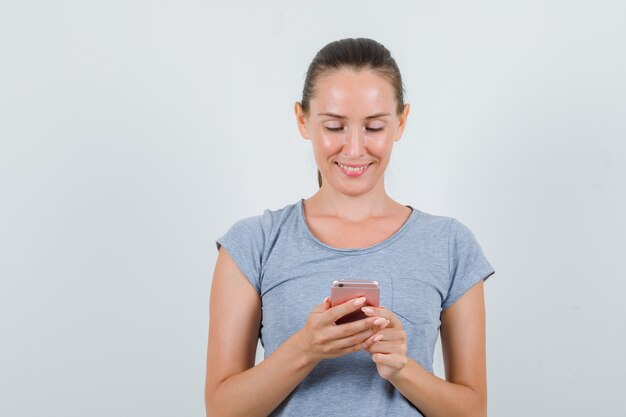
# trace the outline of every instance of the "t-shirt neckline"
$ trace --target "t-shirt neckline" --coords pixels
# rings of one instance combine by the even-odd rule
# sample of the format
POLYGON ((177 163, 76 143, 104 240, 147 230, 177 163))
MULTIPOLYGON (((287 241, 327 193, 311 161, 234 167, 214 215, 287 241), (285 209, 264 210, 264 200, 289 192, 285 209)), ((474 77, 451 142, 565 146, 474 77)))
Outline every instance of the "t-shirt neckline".
POLYGON ((404 205, 412 209, 411 214, 401 227, 393 234, 386 239, 371 246, 360 248, 339 248, 328 245, 318 239, 311 231, 307 223, 304 212, 304 198, 302 198, 297 202, 298 222, 299 227, 306 237, 307 237, 320 247, 335 252, 354 254, 360 254, 375 251, 383 248, 392 243, 405 233, 418 216, 419 210, 416 209, 409 205, 404 205))

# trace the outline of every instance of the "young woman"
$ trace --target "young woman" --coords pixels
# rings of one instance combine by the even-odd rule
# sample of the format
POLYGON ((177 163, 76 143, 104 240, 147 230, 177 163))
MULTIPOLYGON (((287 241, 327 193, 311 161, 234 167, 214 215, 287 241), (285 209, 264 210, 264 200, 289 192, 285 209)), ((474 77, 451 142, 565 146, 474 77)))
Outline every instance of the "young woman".
POLYGON ((205 396, 207 416, 426 416, 430 417, 485 416, 487 400, 486 383, 484 281, 495 272, 471 231, 455 218, 433 215, 395 201, 385 191, 384 175, 395 142, 402 136, 410 106, 404 103, 401 75, 387 48, 372 39, 352 38, 332 42, 318 52, 308 69, 301 102, 295 102, 296 123, 303 137, 311 141, 318 169, 319 190, 307 199, 236 222, 216 243, 219 252, 212 282, 205 396), (361 298, 330 307, 330 284, 337 279, 370 279, 380 282, 380 308, 363 308, 361 298), (446 378, 442 379, 432 373, 433 352, 440 331, 446 378), (351 323, 335 324, 336 319, 361 308, 368 317, 351 323), (255 366, 255 353, 259 336, 265 351, 264 360, 255 366))

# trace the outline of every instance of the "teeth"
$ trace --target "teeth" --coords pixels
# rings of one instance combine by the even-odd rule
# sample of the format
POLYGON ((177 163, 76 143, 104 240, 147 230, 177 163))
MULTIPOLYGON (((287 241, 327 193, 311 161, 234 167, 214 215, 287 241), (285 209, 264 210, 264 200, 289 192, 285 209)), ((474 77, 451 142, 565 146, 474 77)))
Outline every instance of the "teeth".
POLYGON ((360 172, 367 168, 369 166, 367 165, 359 168, 357 167, 348 167, 338 163, 339 166, 343 169, 349 172, 360 172))

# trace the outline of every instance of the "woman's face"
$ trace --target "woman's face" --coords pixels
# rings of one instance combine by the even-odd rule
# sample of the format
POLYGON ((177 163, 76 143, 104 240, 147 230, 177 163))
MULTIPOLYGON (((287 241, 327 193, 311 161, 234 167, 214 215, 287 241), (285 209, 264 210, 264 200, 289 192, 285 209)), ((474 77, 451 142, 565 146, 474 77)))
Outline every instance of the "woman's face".
POLYGON ((352 69, 344 68, 339 70, 324 73, 316 80, 314 97, 310 100, 309 115, 305 115, 299 102, 294 105, 299 129, 303 137, 312 141, 315 158, 322 177, 324 186, 329 186, 345 194, 356 195, 369 191, 378 184, 384 184, 384 173, 390 159, 393 143, 401 138, 410 106, 405 104, 404 112, 400 115, 396 114, 397 104, 393 88, 389 81, 369 69, 357 72, 352 69))

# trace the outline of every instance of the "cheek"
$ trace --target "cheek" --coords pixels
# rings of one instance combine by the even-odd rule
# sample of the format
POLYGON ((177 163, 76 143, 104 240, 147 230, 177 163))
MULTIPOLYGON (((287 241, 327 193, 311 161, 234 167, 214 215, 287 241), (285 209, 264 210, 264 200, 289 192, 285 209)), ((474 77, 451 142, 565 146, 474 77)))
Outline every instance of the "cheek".
POLYGON ((325 149, 332 149, 336 147, 337 145, 337 141, 331 138, 327 137, 322 137, 321 141, 320 142, 321 147, 325 149))
POLYGON ((322 135, 314 142, 316 147, 320 153, 325 154, 332 154, 336 153, 340 151, 343 145, 341 141, 336 138, 330 137, 331 136, 322 135))
POLYGON ((372 138, 366 141, 366 145, 368 152, 379 157, 383 158, 390 153, 393 145, 393 143, 390 139, 382 138, 372 138))

